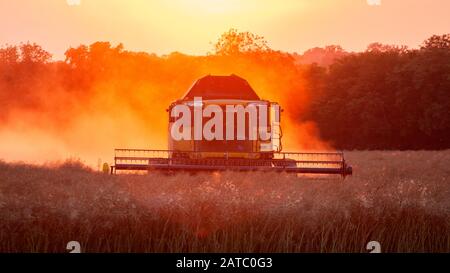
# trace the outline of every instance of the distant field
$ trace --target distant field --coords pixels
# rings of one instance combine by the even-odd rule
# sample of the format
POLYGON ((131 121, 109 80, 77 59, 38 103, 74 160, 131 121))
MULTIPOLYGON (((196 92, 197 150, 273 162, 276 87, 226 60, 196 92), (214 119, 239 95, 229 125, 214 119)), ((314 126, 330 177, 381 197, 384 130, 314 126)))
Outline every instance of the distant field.
POLYGON ((170 176, 154 173, 147 175, 107 175, 90 171, 76 162, 67 162, 58 166, 39 167, 20 164, 0 163, 0 252, 64 252, 68 241, 79 240, 83 251, 90 252, 367 252, 366 243, 373 240, 381 242, 382 252, 450 252, 450 151, 428 152, 374 152, 346 152, 347 159, 354 169, 354 175, 343 180, 339 177, 310 177, 273 173, 209 173, 194 175, 182 173, 170 176))

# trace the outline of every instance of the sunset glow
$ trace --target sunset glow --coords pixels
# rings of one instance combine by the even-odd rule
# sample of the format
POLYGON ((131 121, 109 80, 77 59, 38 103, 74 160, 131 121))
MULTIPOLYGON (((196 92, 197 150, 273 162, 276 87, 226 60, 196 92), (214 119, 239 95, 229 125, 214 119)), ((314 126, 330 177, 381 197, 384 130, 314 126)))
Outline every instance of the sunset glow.
POLYGON ((15 44, 19 42, 34 41, 53 53, 55 58, 62 59, 64 51, 69 47, 104 40, 114 43, 122 43, 131 50, 154 52, 161 54, 167 54, 173 51, 202 55, 211 50, 211 45, 222 32, 232 27, 244 31, 249 31, 264 36, 273 48, 291 52, 301 52, 312 47, 337 44, 350 51, 361 51, 370 43, 375 41, 390 44, 404 44, 415 48, 424 38, 433 34, 444 33, 450 28, 450 20, 447 13, 450 8, 450 2, 445 0, 426 1, 422 0, 393 0, 377 1, 357 0, 319 0, 315 1, 297 0, 278 1, 274 0, 248 0, 244 1, 232 0, 180 0, 168 1, 74 0, 16 0, 18 1, 0 1, 0 24, 5 26, 0 34, 0 44, 15 44))

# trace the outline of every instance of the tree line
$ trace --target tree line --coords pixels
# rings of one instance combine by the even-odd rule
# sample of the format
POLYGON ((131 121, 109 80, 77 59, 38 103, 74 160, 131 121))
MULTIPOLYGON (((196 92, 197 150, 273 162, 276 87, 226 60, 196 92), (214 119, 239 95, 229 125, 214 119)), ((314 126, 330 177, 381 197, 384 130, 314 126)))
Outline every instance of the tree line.
POLYGON ((338 149, 450 149, 450 34, 436 35, 429 38, 417 49, 373 43, 363 52, 347 52, 337 45, 308 50, 304 54, 288 53, 271 49, 263 37, 232 29, 223 34, 215 44, 212 52, 204 56, 191 56, 176 52, 163 56, 141 52, 126 51, 121 44, 114 46, 107 42, 99 42, 67 49, 64 61, 52 61, 51 54, 38 45, 30 43, 0 47, 0 127, 16 122, 18 112, 30 112, 41 117, 36 122, 54 129, 68 128, 80 112, 118 115, 118 109, 127 109, 128 113, 143 124, 152 123, 148 120, 158 120, 148 131, 165 130, 166 119, 164 109, 171 101, 180 98, 194 80, 206 74, 237 74, 247 79, 261 97, 280 102, 291 122, 301 124, 307 122, 315 124, 320 138, 338 149))
POLYGON ((450 34, 439 36, 433 36, 425 41, 419 49, 408 49, 404 47, 371 44, 365 52, 348 55, 338 59, 326 69, 312 65, 308 68, 307 77, 313 83, 309 91, 313 93, 312 105, 307 115, 302 117, 316 122, 323 138, 330 140, 338 147, 344 149, 450 149, 450 34))

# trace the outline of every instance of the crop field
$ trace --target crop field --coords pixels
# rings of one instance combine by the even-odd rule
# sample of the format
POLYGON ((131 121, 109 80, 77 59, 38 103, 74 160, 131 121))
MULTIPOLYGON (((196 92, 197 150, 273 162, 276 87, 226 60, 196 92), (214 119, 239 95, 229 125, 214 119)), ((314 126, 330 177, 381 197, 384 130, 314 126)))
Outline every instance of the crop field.
POLYGON ((299 176, 288 174, 253 172, 232 173, 234 172, 166 175, 160 173, 111 175, 95 172, 75 161, 39 166, 0 162, 0 252, 67 252, 66 245, 69 241, 80 241, 82 252, 368 252, 365 245, 370 241, 379 241, 383 252, 450 252, 450 150, 444 151, 373 151, 347 152, 346 156, 354 171, 354 175, 344 180, 337 176, 299 176))

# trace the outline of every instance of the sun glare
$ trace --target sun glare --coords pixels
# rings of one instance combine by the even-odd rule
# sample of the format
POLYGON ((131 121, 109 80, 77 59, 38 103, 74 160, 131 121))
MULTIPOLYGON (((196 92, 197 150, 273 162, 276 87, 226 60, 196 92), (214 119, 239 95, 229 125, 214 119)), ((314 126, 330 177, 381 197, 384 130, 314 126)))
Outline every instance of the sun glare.
POLYGON ((241 7, 239 1, 231 0, 179 0, 181 9, 187 9, 193 11, 197 13, 212 14, 222 14, 232 12, 237 10, 241 7))

